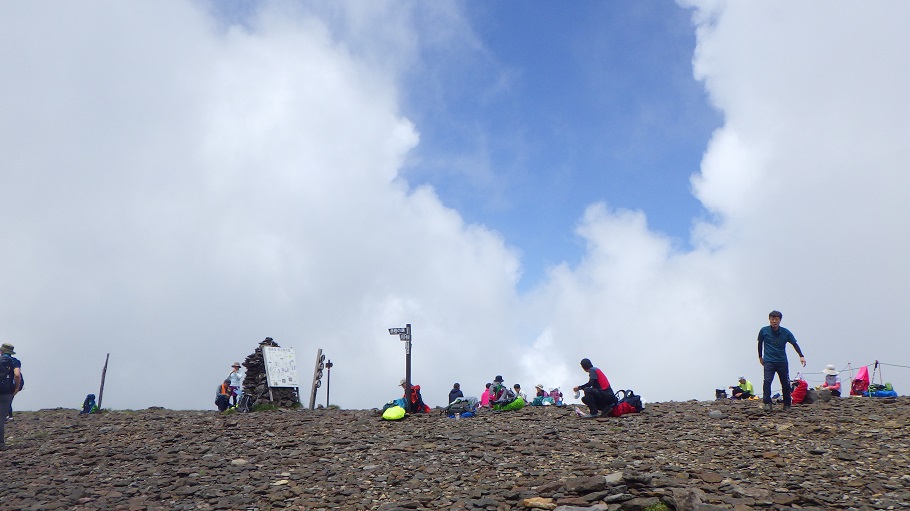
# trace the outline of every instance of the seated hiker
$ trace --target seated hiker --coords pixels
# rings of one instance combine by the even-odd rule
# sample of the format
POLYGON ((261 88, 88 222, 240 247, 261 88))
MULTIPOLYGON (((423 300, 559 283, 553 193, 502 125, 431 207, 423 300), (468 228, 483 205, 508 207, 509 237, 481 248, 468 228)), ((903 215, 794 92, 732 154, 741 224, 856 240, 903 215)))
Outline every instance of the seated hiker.
POLYGON ((464 397, 463 393, 460 388, 460 383, 454 383, 453 388, 449 393, 448 398, 448 402, 450 404, 460 397, 464 397))
POLYGON ((97 408, 95 400, 96 396, 93 394, 88 394, 83 403, 82 411, 80 411, 80 415, 84 414, 88 414, 97 412, 97 408))
POLYGON ((481 396, 479 407, 483 408, 487 408, 491 407, 491 391, 492 383, 486 383, 485 389, 481 396))
POLYGON ((796 379, 791 382, 791 400, 793 404, 801 404, 805 401, 808 389, 808 384, 805 380, 801 379, 796 379))
POLYGON ((223 383, 218 388, 216 391, 216 396, 215 403, 219 411, 223 412, 230 407, 230 398, 232 394, 230 387, 230 379, 225 379, 223 383))
POLYGON ((599 415, 603 417, 608 417, 612 408, 618 401, 607 378, 601 370, 593 366, 592 362, 587 357, 580 361, 581 368, 589 374, 589 380, 585 383, 573 388, 573 391, 585 390, 585 394, 582 398, 582 402, 589 407, 590 413, 584 418, 594 418, 599 415))
POLYGON ((867 366, 864 366, 859 368, 856 378, 852 381, 850 395, 861 396, 868 390, 870 382, 867 366))
POLYGON ((408 407, 406 411, 409 413, 430 413, 430 408, 423 402, 419 385, 410 385, 410 392, 407 391, 408 384, 406 379, 402 379, 400 385, 405 391, 404 399, 408 407))
POLYGON ((734 399, 747 399, 755 395, 753 385, 750 381, 746 380, 744 376, 740 376, 738 380, 738 386, 730 386, 732 397, 734 399))
POLYGON ((525 401, 527 401, 527 397, 525 393, 522 392, 520 384, 517 383, 513 385, 513 392, 515 393, 516 397, 520 397, 525 401))
POLYGON ((534 397, 530 403, 531 406, 541 406, 554 405, 556 404, 555 400, 551 397, 549 393, 545 391, 542 383, 535 386, 536 393, 534 397))
POLYGON ((825 382, 818 389, 828 389, 833 397, 841 397, 841 384, 838 377, 839 374, 834 365, 829 365, 822 371, 825 375, 825 382))
POLYGON ((515 399, 514 391, 508 388, 504 384, 504 380, 501 375, 497 375, 494 379, 492 387, 490 389, 490 400, 492 405, 501 404, 505 404, 515 399))
POLYGON ((553 388, 549 393, 549 397, 553 399, 555 405, 560 406, 564 405, 563 399, 563 395, 559 388, 553 388))
POLYGON ((504 385, 502 376, 498 375, 494 379, 493 385, 490 390, 492 407, 496 410, 514 410, 523 407, 525 403, 524 400, 517 396, 514 391, 504 385))

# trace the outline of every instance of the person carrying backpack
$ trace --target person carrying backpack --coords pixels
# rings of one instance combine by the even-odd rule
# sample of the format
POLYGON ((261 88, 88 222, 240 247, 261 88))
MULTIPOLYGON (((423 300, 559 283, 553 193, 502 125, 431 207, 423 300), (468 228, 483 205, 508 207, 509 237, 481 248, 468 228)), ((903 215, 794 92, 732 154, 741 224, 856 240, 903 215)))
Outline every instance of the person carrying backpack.
POLYGON ((612 408, 618 401, 607 378, 601 370, 593 366, 592 362, 587 358, 583 358, 580 363, 582 369, 589 373, 589 380, 585 383, 573 388, 574 393, 584 389, 585 393, 581 401, 589 407, 590 414, 583 418, 608 417, 612 408))
POLYGON ((5 449, 5 426, 6 418, 10 416, 12 402, 14 397, 21 389, 22 382, 21 367, 21 362, 11 355, 15 355, 14 346, 4 342, 0 348, 0 418, 4 419, 0 421, 0 450, 5 449))
POLYGON ((424 403, 421 393, 421 389, 419 385, 410 385, 410 391, 408 396, 408 383, 406 379, 401 379, 400 386, 405 390, 405 394, 403 397, 408 407, 406 411, 409 413, 430 413, 430 407, 424 403))

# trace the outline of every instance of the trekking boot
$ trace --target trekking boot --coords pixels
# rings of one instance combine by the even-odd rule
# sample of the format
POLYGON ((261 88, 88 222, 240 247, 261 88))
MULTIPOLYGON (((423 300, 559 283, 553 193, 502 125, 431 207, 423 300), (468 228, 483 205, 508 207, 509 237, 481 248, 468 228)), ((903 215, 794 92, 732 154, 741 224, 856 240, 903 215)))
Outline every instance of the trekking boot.
POLYGON ((766 412, 771 412, 772 410, 772 404, 770 403, 765 403, 763 407, 763 410, 766 412))
POLYGON ((791 405, 785 404, 783 407, 783 411, 785 412, 789 412, 791 409, 791 405))

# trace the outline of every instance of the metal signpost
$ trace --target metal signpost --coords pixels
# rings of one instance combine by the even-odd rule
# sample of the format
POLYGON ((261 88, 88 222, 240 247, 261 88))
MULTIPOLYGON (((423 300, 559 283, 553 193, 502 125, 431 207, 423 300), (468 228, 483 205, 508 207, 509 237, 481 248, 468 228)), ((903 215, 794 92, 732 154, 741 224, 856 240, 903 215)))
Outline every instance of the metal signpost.
POLYGON ((318 389, 321 385, 322 371, 325 366, 324 362, 326 357, 322 353, 322 349, 318 349, 316 358, 316 362, 314 370, 313 384, 309 402, 309 409, 314 411, 316 394, 318 389))
POLYGON ((325 363, 327 381, 326 398, 326 408, 330 407, 330 371, 333 366, 333 364, 330 359, 325 363))
POLYGON ((411 324, 407 324, 405 328, 389 328, 389 335, 399 335, 400 340, 405 342, 406 360, 406 378, 405 395, 407 400, 409 398, 411 385, 411 324))

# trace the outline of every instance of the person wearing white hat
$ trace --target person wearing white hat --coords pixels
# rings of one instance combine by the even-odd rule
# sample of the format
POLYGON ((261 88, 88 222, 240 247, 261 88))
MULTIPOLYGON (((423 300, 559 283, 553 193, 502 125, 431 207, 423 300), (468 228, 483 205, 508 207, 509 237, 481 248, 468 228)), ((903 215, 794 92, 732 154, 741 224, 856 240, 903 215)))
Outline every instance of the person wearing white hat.
POLYGON ((242 385, 245 375, 240 372, 241 364, 238 362, 234 362, 232 366, 232 370, 229 374, 228 379, 230 382, 231 399, 232 405, 236 405, 243 393, 242 385))
POLYGON ((834 365, 828 364, 822 372, 825 374, 825 381, 820 388, 830 390, 832 397, 840 397, 841 393, 840 391, 841 385, 837 374, 839 374, 834 365))

